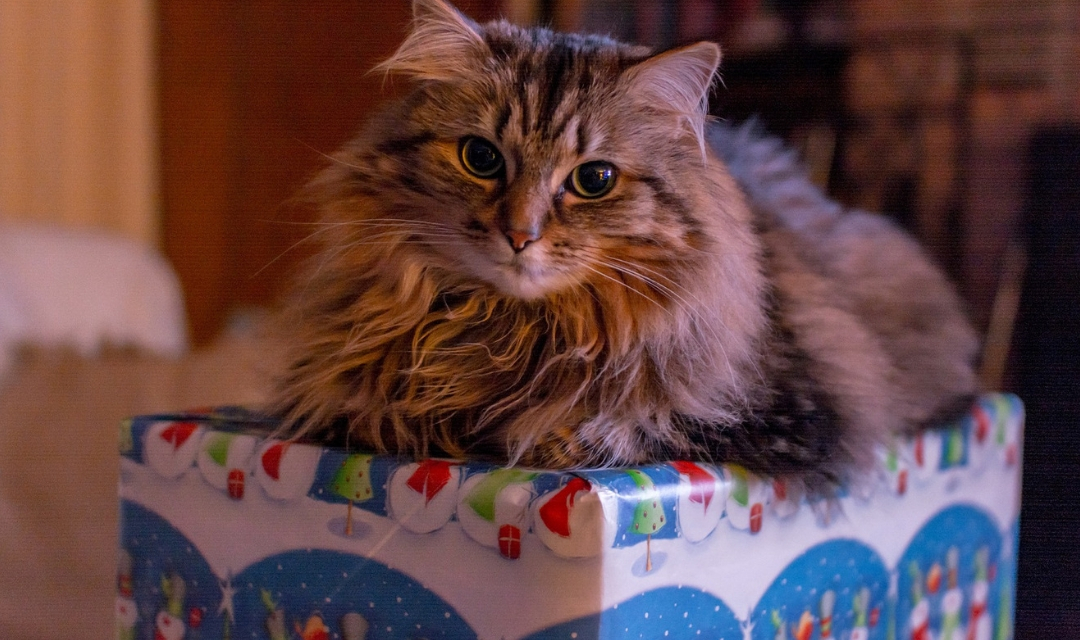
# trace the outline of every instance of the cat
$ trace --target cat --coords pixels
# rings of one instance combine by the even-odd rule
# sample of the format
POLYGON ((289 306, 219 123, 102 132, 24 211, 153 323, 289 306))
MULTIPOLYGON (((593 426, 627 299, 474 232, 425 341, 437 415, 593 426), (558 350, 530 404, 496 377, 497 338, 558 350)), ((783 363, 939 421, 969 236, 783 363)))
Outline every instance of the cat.
POLYGON ((559 33, 496 21, 478 25, 441 0, 414 0, 412 31, 379 71, 410 79, 410 93, 382 110, 311 184, 324 217, 315 233, 323 246, 290 300, 285 325, 292 351, 270 407, 297 437, 407 455, 445 455, 556 469, 642 464, 678 459, 738 464, 757 474, 797 478, 812 487, 834 487, 872 465, 874 444, 955 416, 968 407, 977 389, 973 366, 979 343, 950 284, 911 238, 881 216, 846 210, 811 185, 791 152, 752 126, 732 126, 707 118, 707 104, 720 61, 719 46, 705 41, 660 53, 600 36, 559 33))

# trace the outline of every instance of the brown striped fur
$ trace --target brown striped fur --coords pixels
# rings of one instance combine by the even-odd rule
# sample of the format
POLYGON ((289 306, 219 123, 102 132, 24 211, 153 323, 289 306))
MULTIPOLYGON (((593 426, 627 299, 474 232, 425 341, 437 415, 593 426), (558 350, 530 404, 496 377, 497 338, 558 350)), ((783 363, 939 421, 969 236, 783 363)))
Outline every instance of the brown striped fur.
POLYGON ((561 34, 495 22, 477 26, 441 0, 416 0, 414 29, 382 70, 412 78, 413 91, 378 115, 311 186, 326 216, 316 234, 325 246, 297 287, 286 326, 294 353, 273 407, 299 436, 346 441, 379 450, 421 455, 444 453, 551 467, 634 464, 681 456, 740 463, 756 471, 834 482, 867 460, 870 444, 892 431, 919 427, 963 403, 975 389, 970 365, 976 343, 950 288, 909 239, 876 216, 842 212, 809 185, 786 152, 756 134, 707 122, 704 109, 720 56, 715 44, 701 43, 657 55, 601 37, 561 34), (494 141, 507 163, 498 179, 478 179, 462 168, 457 145, 467 135, 494 141), (618 168, 615 188, 595 201, 574 196, 565 183, 575 165, 603 159, 618 168), (515 252, 507 234, 528 228, 536 240, 515 252))

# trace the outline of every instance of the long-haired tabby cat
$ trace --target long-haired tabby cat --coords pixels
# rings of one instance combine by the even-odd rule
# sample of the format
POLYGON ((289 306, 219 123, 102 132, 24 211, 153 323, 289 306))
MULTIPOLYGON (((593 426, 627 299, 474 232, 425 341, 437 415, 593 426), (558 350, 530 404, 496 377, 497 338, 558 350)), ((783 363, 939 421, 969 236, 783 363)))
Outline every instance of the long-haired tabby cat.
POLYGON ((556 468, 628 464, 682 458, 737 463, 759 473, 791 476, 829 487, 869 462, 873 444, 893 432, 914 430, 965 409, 974 392, 976 340, 950 287, 913 241, 881 217, 842 209, 809 184, 789 152, 750 128, 733 128, 708 120, 705 107, 721 56, 715 43, 699 43, 658 54, 602 37, 521 28, 501 21, 477 25, 440 0, 415 0, 413 30, 381 70, 411 79, 411 93, 382 111, 313 183, 324 215, 324 248, 298 286, 288 327, 293 352, 273 406, 296 435, 410 455, 445 454, 556 468))

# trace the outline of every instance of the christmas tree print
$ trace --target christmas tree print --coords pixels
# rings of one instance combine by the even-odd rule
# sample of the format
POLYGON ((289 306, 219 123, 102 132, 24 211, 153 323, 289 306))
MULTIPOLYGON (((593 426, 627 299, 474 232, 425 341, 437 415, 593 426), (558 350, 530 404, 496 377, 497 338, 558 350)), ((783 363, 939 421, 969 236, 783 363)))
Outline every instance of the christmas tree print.
POLYGON ((118 565, 117 578, 118 594, 116 602, 116 634, 117 640, 135 640, 135 628, 138 616, 136 603, 133 598, 134 592, 132 577, 132 559, 130 555, 125 549, 121 548, 118 555, 118 565))
POLYGON ((991 640, 993 635, 991 617, 987 610, 989 601, 989 547, 983 546, 975 554, 975 580, 971 588, 971 600, 968 621, 968 632, 967 637, 971 640, 991 640))
POLYGON ((347 511, 345 521, 345 537, 351 537, 353 533, 352 511, 354 502, 361 502, 369 499, 374 495, 370 479, 370 470, 373 456, 369 454, 354 454, 347 457, 336 474, 331 484, 332 491, 347 500, 347 511))
POLYGON ((132 420, 128 419, 121 422, 119 432, 119 439, 118 443, 119 447, 119 451, 121 455, 129 453, 134 449, 134 440, 132 430, 132 420))
POLYGON ((897 640, 896 630, 897 624, 896 615, 897 605, 899 597, 899 571, 894 569, 890 576, 889 588, 887 594, 887 605, 886 640, 897 640))
POLYGON ((773 640, 788 640, 786 628, 786 623, 777 609, 772 609, 770 613, 770 622, 772 623, 774 630, 774 636, 773 640))
MULTIPOLYGON (((929 630, 929 601, 923 596, 922 585, 923 578, 920 566, 912 560, 908 567, 912 585, 912 609, 908 617, 908 626, 911 640, 929 640, 931 636, 929 630)), ((936 591, 936 587, 930 591, 936 591)))
POLYGON ((260 598, 268 613, 266 621, 266 629, 269 635, 270 640, 288 640, 288 635, 285 618, 285 613, 272 598, 271 593, 265 589, 260 589, 260 598))
POLYGON ((1012 612, 1012 584, 1008 581, 1003 580, 1001 586, 997 623, 995 633, 995 640, 1012 640, 1013 636, 1013 625, 1011 616, 1012 612))
POLYGON ((651 550, 651 536, 666 525, 667 519, 662 506, 660 495, 651 479, 640 470, 633 469, 626 471, 640 491, 640 499, 635 509, 633 518, 630 528, 631 532, 646 536, 646 562, 645 569, 647 573, 652 571, 651 550))
POLYGON ((954 546, 947 551, 947 579, 948 589, 942 599, 942 627, 938 636, 939 640, 960 640, 963 634, 961 626, 961 615, 963 603, 963 595, 958 583, 959 557, 959 549, 954 546))
POLYGON ((184 600, 186 596, 186 582, 178 575, 172 574, 168 576, 162 576, 161 583, 161 593, 166 597, 166 607, 160 611, 155 619, 155 640, 181 640, 185 634, 185 625, 182 617, 184 600))
POLYGON ((863 587, 856 595, 853 600, 854 626, 849 636, 849 640, 868 640, 869 636, 870 617, 869 612, 869 604, 871 595, 869 588, 863 587))
POLYGON ((836 592, 830 589, 824 592, 819 604, 820 618, 819 625, 822 640, 832 638, 832 629, 833 615, 836 598, 836 592))

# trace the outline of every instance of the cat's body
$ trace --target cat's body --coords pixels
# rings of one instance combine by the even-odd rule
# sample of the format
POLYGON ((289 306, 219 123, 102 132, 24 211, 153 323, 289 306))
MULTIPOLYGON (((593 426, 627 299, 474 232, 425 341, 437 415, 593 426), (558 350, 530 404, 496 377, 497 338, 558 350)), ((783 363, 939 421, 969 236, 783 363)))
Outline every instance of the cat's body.
POLYGON ((977 344, 951 288, 910 239, 879 217, 843 211, 808 183, 787 151, 750 129, 707 123, 702 111, 720 56, 716 46, 702 43, 656 56, 603 38, 520 29, 500 22, 477 27, 438 0, 417 0, 415 30, 383 68, 419 79, 412 93, 377 117, 313 185, 324 210, 326 247, 298 289, 289 326, 295 351, 274 406, 300 434, 415 455, 443 453, 550 467, 594 466, 686 458, 738 463, 756 472, 798 476, 815 485, 831 484, 868 461, 872 445, 893 432, 916 429, 964 407, 976 388, 971 364, 977 344))

